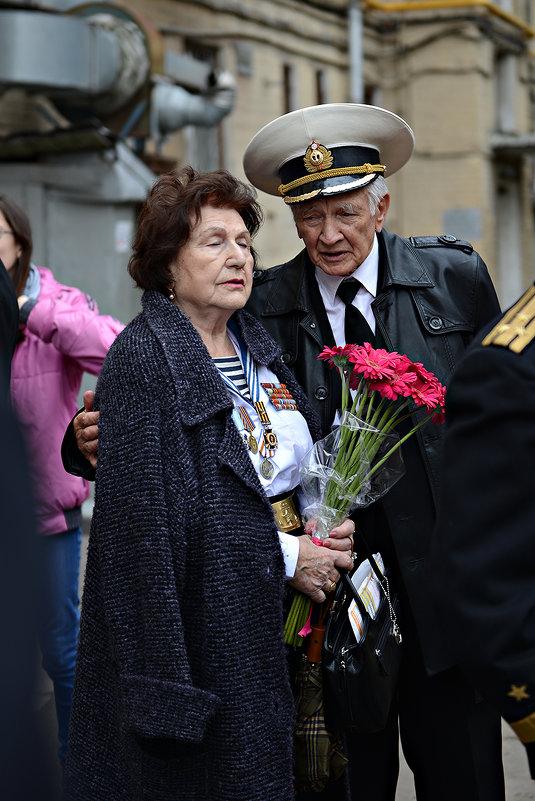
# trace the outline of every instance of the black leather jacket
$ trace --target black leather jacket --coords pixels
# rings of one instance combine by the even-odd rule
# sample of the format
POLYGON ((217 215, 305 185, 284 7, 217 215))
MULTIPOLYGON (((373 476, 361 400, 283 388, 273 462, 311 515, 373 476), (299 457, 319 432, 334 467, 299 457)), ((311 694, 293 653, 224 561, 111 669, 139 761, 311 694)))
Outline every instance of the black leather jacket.
MULTIPOLYGON (((499 313, 499 304, 485 264, 469 243, 447 236, 430 236, 405 239, 384 230, 379 236, 382 287, 372 305, 379 335, 387 349, 397 351, 422 364, 447 385, 455 365, 478 329, 499 313)), ((253 292, 247 307, 264 325, 283 350, 283 359, 294 373, 321 417, 324 432, 328 431, 340 402, 338 373, 316 358, 325 345, 335 344, 321 303, 313 266, 305 250, 286 264, 255 274, 253 292)), ((441 644, 425 584, 425 568, 431 531, 434 523, 439 476, 439 458, 443 427, 427 424, 418 433, 419 468, 424 479, 408 481, 406 475, 383 499, 399 566, 418 628, 428 668, 435 671, 449 666, 450 660, 441 644)))

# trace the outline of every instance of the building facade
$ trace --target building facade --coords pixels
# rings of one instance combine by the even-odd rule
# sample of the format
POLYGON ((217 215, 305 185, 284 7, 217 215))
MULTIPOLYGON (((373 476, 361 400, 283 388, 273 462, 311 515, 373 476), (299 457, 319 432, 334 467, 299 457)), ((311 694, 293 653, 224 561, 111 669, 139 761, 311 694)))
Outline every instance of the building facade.
MULTIPOLYGON (((287 111, 316 103, 358 101, 384 106, 406 118, 416 134, 416 150, 410 162, 389 181, 392 202, 386 227, 403 235, 450 233, 472 242, 486 260, 505 306, 535 277, 533 193, 534 103, 534 21, 532 0, 493 3, 488 0, 306 0, 145 0, 79 4, 66 0, 0 3, 0 187, 24 205, 33 221, 36 260, 52 267, 60 279, 77 284, 96 297, 102 309, 127 321, 140 305, 125 269, 138 207, 157 173, 188 162, 200 169, 225 168, 243 178, 241 156, 252 135, 263 125, 287 111)), ((256 242, 264 268, 286 260, 300 248, 289 211, 279 199, 261 194, 266 220, 256 242)))

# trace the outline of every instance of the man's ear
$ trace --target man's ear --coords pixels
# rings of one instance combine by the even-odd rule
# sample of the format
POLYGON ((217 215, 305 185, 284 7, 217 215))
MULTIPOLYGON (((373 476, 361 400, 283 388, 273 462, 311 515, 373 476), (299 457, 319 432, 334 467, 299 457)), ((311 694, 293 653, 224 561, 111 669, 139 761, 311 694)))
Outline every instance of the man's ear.
POLYGON ((375 215, 375 228, 376 232, 380 232, 384 225, 389 207, 390 203, 390 196, 388 193, 378 202, 377 209, 375 215))

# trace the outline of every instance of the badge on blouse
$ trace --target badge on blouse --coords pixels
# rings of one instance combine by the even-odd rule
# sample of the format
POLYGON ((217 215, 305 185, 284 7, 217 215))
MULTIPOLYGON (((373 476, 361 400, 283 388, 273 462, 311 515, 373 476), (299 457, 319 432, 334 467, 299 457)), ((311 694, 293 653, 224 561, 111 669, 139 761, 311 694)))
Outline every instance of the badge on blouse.
POLYGON ((272 405, 278 410, 287 410, 294 411, 298 410, 297 404, 285 384, 262 383, 262 386, 266 392, 272 405))

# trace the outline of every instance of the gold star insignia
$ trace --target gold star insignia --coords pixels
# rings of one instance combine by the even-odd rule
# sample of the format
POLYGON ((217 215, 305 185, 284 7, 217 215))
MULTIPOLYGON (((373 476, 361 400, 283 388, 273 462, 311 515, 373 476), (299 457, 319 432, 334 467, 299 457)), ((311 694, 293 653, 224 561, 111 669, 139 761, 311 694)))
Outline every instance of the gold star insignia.
POLYGON ((507 695, 513 698, 518 702, 522 700, 529 699, 531 696, 527 692, 527 685, 517 686, 511 683, 511 688, 507 695))

